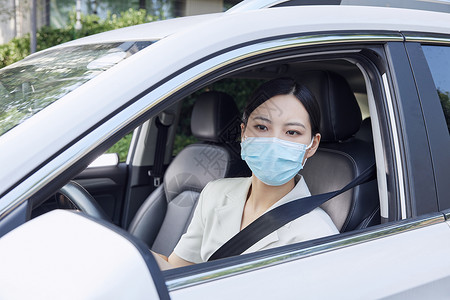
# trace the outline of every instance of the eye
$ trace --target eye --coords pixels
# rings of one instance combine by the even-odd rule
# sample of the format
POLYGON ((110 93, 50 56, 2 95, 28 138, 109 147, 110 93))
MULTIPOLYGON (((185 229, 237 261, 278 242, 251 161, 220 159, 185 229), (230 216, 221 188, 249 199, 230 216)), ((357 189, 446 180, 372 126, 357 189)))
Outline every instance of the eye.
POLYGON ((264 125, 257 125, 253 126, 258 130, 261 131, 266 131, 269 129, 264 125))
POLYGON ((286 134, 291 136, 300 135, 300 132, 295 130, 288 130, 286 133, 286 134))

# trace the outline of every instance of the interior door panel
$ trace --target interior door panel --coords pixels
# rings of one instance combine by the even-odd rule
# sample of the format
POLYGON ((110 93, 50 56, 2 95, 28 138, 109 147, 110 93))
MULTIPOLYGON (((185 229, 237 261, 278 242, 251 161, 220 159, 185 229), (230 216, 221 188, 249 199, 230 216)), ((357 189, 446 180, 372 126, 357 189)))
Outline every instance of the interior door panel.
POLYGON ((115 224, 120 224, 121 214, 127 181, 128 175, 128 167, 126 163, 120 163, 115 166, 88 168, 79 174, 74 180, 83 186, 97 201, 111 218, 115 224))

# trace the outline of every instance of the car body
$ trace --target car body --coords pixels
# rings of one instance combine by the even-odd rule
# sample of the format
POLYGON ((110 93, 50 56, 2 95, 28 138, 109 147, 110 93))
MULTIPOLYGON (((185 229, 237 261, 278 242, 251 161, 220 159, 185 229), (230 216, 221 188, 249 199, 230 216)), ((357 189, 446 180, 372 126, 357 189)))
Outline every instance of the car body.
MULTIPOLYGON (((45 50, 27 58, 35 68, 54 53, 77 53, 94 45, 106 46, 99 58, 126 44, 147 43, 138 50, 117 59, 112 54, 112 63, 95 59, 93 70, 102 69, 93 76, 90 72, 80 84, 71 84, 65 92, 4 132, 0 137, 0 233, 0 259, 2 267, 0 296, 21 298, 39 290, 38 298, 61 297, 69 286, 77 286, 72 298, 104 297, 196 299, 213 297, 217 299, 244 298, 258 299, 275 298, 404 298, 445 297, 449 294, 450 260, 447 252, 450 245, 449 211, 450 207, 450 170, 448 112, 445 107, 450 89, 448 71, 450 52, 450 14, 416 9, 351 6, 302 6, 263 8, 266 3, 246 10, 247 1, 242 6, 225 13, 150 23, 84 38, 45 50), (373 149, 377 168, 377 188, 381 218, 379 224, 333 236, 164 272, 160 271, 153 260, 122 241, 132 241, 119 227, 127 229, 137 210, 154 188, 152 181, 145 177, 154 165, 156 139, 154 118, 164 110, 178 117, 184 97, 226 78, 264 79, 319 70, 333 71, 343 76, 351 86, 361 108, 363 117, 370 117, 373 149), (92 218, 57 210, 31 220, 32 211, 41 205, 71 179, 75 179, 92 193, 117 226, 92 218), (135 131, 126 163, 87 169, 89 164, 130 131, 135 131), (102 263, 96 263, 103 254, 109 253, 102 263), (28 252, 35 252, 36 256, 25 258, 28 252)), ((170 165, 175 127, 169 133, 164 163, 170 165)), ((2 71, 28 66, 25 60, 2 71)))

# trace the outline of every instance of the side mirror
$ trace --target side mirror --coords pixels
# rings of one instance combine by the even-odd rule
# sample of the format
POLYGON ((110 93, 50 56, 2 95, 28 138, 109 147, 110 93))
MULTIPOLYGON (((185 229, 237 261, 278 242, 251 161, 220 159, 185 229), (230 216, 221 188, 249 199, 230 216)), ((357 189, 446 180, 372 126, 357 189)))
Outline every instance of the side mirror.
POLYGON ((170 299, 162 274, 153 256, 145 245, 125 231, 116 226, 91 219, 82 214, 65 210, 55 210, 27 222, 0 238, 0 299, 7 299, 166 299, 170 299))
POLYGON ((102 167, 108 167, 117 166, 119 163, 119 155, 116 153, 107 153, 103 154, 93 161, 88 167, 89 168, 102 167))

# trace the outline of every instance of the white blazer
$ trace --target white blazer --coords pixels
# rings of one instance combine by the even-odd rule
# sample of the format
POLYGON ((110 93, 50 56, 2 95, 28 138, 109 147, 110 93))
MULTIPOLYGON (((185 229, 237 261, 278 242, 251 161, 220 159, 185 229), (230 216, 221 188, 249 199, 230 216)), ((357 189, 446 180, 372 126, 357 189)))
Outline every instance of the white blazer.
MULTIPOLYGON (((251 184, 251 177, 247 178, 233 178, 221 179, 208 183, 201 193, 191 222, 186 232, 181 238, 174 250, 175 254, 184 260, 196 263, 205 262, 222 245, 239 232, 246 198, 251 184)), ((295 220, 290 222, 263 238, 248 249, 243 253, 248 253, 270 248, 277 247, 297 242, 309 240, 339 233, 336 227, 327 213, 320 208, 317 208, 295 220)), ((304 179, 300 175, 300 180, 292 190, 268 209, 268 211, 284 203, 311 195, 304 179)))

